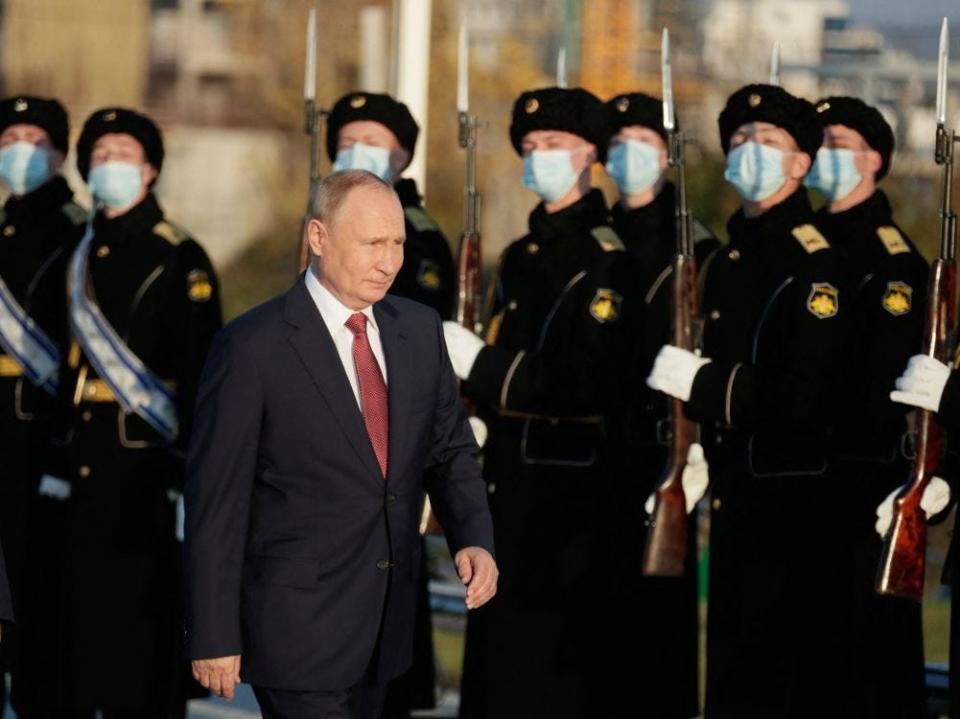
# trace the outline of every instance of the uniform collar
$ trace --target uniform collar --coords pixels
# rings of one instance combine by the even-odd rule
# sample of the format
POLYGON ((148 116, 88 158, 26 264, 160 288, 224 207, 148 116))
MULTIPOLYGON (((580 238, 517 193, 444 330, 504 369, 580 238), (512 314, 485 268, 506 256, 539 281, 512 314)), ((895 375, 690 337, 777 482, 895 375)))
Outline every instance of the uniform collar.
POLYGON ((856 241, 859 237, 873 236, 873 232, 877 227, 893 224, 892 212, 889 201, 882 190, 876 190, 868 199, 844 211, 837 213, 829 213, 826 206, 820 209, 816 215, 817 224, 821 227, 831 243, 838 245, 856 241))
POLYGON ((629 245, 641 244, 646 246, 662 242, 671 245, 675 243, 676 213, 676 193, 674 185, 670 182, 666 182, 657 196, 648 205, 636 208, 626 208, 619 202, 614 205, 612 212, 615 228, 625 227, 628 231, 622 239, 629 245))
POLYGON ((746 218, 741 207, 728 221, 727 227, 731 242, 751 244, 756 243, 760 246, 773 239, 790 236, 792 230, 800 224, 808 223, 812 220, 813 215, 806 189, 801 185, 793 194, 761 215, 753 218, 746 218))
POLYGON ((42 215, 49 215, 52 211, 60 208, 72 199, 73 193, 63 176, 57 175, 31 192, 21 196, 11 195, 4 204, 4 209, 8 222, 12 219, 17 220, 42 215))
POLYGON ((151 191, 142 201, 123 214, 112 219, 108 219, 102 212, 98 212, 94 220, 94 230, 98 240, 102 243, 117 245, 125 243, 135 237, 151 232, 154 226, 163 219, 163 212, 151 191))
POLYGON ((402 207, 421 207, 422 202, 415 179, 409 178, 402 178, 395 183, 394 188, 400 200, 402 207))
POLYGON ((530 232, 540 238, 547 238, 588 232, 598 226, 608 224, 609 213, 602 192, 594 187, 582 198, 575 203, 554 213, 547 214, 543 201, 536 206, 529 218, 529 226, 530 232))

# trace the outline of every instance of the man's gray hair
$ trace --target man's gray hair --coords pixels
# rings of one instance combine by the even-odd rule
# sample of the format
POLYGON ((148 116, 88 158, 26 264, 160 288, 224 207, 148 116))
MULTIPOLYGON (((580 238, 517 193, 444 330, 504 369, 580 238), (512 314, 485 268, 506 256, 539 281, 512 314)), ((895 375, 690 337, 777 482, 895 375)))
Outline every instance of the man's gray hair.
POLYGON ((312 217, 322 223, 329 228, 336 223, 340 210, 351 190, 363 186, 383 190, 394 193, 393 188, 388 184, 375 175, 365 170, 341 170, 333 173, 322 179, 315 189, 312 199, 311 206, 313 210, 312 217))

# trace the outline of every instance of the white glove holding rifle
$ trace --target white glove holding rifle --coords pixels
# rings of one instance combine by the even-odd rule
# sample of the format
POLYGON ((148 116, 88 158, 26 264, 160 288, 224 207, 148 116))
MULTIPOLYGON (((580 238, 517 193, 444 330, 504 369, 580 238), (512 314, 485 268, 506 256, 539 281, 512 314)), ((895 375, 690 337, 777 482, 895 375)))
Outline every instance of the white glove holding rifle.
MULTIPOLYGON (((924 491, 920 501, 920 507, 925 511, 927 520, 943 511, 950 502, 951 492, 949 484, 941 478, 933 476, 924 491)), ((885 537, 891 526, 895 500, 903 488, 902 487, 891 492, 877 508, 876 513, 877 518, 875 528, 881 538, 885 537)))

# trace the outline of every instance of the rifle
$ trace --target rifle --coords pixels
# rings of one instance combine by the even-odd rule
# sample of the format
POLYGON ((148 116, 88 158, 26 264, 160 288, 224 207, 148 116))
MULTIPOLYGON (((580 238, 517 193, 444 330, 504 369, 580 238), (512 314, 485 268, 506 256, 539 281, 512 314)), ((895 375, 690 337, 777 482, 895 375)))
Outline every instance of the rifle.
MULTIPOLYGON (((466 151, 466 175, 464 195, 465 205, 465 218, 464 231, 460 234, 458 260, 458 291, 456 313, 456 322, 480 336, 483 332, 482 311, 483 300, 482 283, 482 262, 480 224, 480 207, 481 197, 476 185, 477 143, 477 133, 481 123, 478 117, 469 113, 468 49, 467 28, 465 18, 460 27, 458 42, 458 75, 457 104, 459 129, 458 145, 466 151)), ((420 533, 438 533, 440 529, 432 513, 428 496, 425 501, 420 523, 420 533)), ((468 413, 473 414, 473 409, 466 400, 468 413)))
POLYGON ((769 71, 769 78, 768 82, 770 85, 781 86, 781 64, 780 60, 781 48, 779 40, 775 40, 773 44, 771 53, 771 57, 769 71))
MULTIPOLYGON (((672 428, 668 460, 655 493, 654 509, 648 520, 648 529, 641 570, 645 576, 679 577, 683 575, 688 546, 688 520, 682 478, 690 446, 697 440, 697 425, 685 417, 682 400, 670 398, 670 423, 672 428)), ((676 222, 677 226, 677 252, 674 258, 671 313, 671 345, 694 351, 699 341, 699 296, 691 217, 687 205, 685 181, 684 153, 685 137, 676 127, 672 86, 669 32, 663 29, 661 63, 663 90, 663 124, 668 134, 668 150, 669 166, 675 168, 677 176, 676 222)))
MULTIPOLYGON (((884 539, 875 587, 877 593, 921 601, 923 592, 927 528, 927 520, 920 503, 924 490, 935 473, 943 453, 944 443, 943 432, 931 411, 918 408, 916 416, 915 451, 908 481, 894 501, 891 525, 884 539)), ((957 287, 956 237, 957 217, 953 212, 951 199, 954 145, 957 139, 954 129, 946 127, 946 99, 948 52, 948 23, 944 17, 940 35, 936 113, 937 117, 935 160, 942 168, 941 200, 938 256, 932 264, 927 299, 927 311, 923 344, 923 353, 947 363, 951 360, 951 340, 956 321, 957 287)))
POLYGON ((316 102, 316 65, 317 43, 316 8, 311 8, 308 15, 307 32, 307 43, 305 65, 304 99, 305 111, 305 131, 310 139, 309 170, 309 192, 306 211, 302 222, 298 256, 298 271, 303 272, 309 263, 309 248, 307 240, 307 225, 314 215, 313 200, 317 186, 322 178, 319 169, 320 138, 321 130, 327 111, 319 107, 316 102))

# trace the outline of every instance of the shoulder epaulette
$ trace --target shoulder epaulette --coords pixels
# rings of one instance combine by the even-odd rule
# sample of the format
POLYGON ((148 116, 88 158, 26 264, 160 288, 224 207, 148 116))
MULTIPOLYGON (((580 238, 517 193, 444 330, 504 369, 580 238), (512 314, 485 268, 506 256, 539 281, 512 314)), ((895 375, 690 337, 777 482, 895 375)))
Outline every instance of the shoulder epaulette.
POLYGON ((699 219, 693 218, 693 234, 694 242, 698 242, 709 239, 715 239, 715 236, 699 219))
POLYGON ((90 212, 72 200, 66 203, 61 207, 61 211, 64 213, 74 226, 78 226, 84 224, 88 218, 90 212))
POLYGON ((605 252, 621 251, 625 251, 625 246, 619 236, 613 228, 607 225, 599 225, 590 230, 590 234, 605 252))
POLYGON ((882 226, 877 229, 877 235, 890 255, 895 255, 910 252, 911 248, 903 237, 899 230, 893 226, 882 226))
POLYGON ((830 247, 829 243, 814 225, 810 224, 803 224, 793 228, 792 235, 800 244, 808 254, 812 254, 816 252, 830 247))
POLYGON ((418 232, 433 231, 439 231, 439 227, 436 223, 423 208, 414 206, 404 208, 405 217, 418 232))
POLYGON ((190 235, 180 228, 165 220, 161 220, 151 229, 155 234, 175 245, 180 243, 190 238, 190 235))

